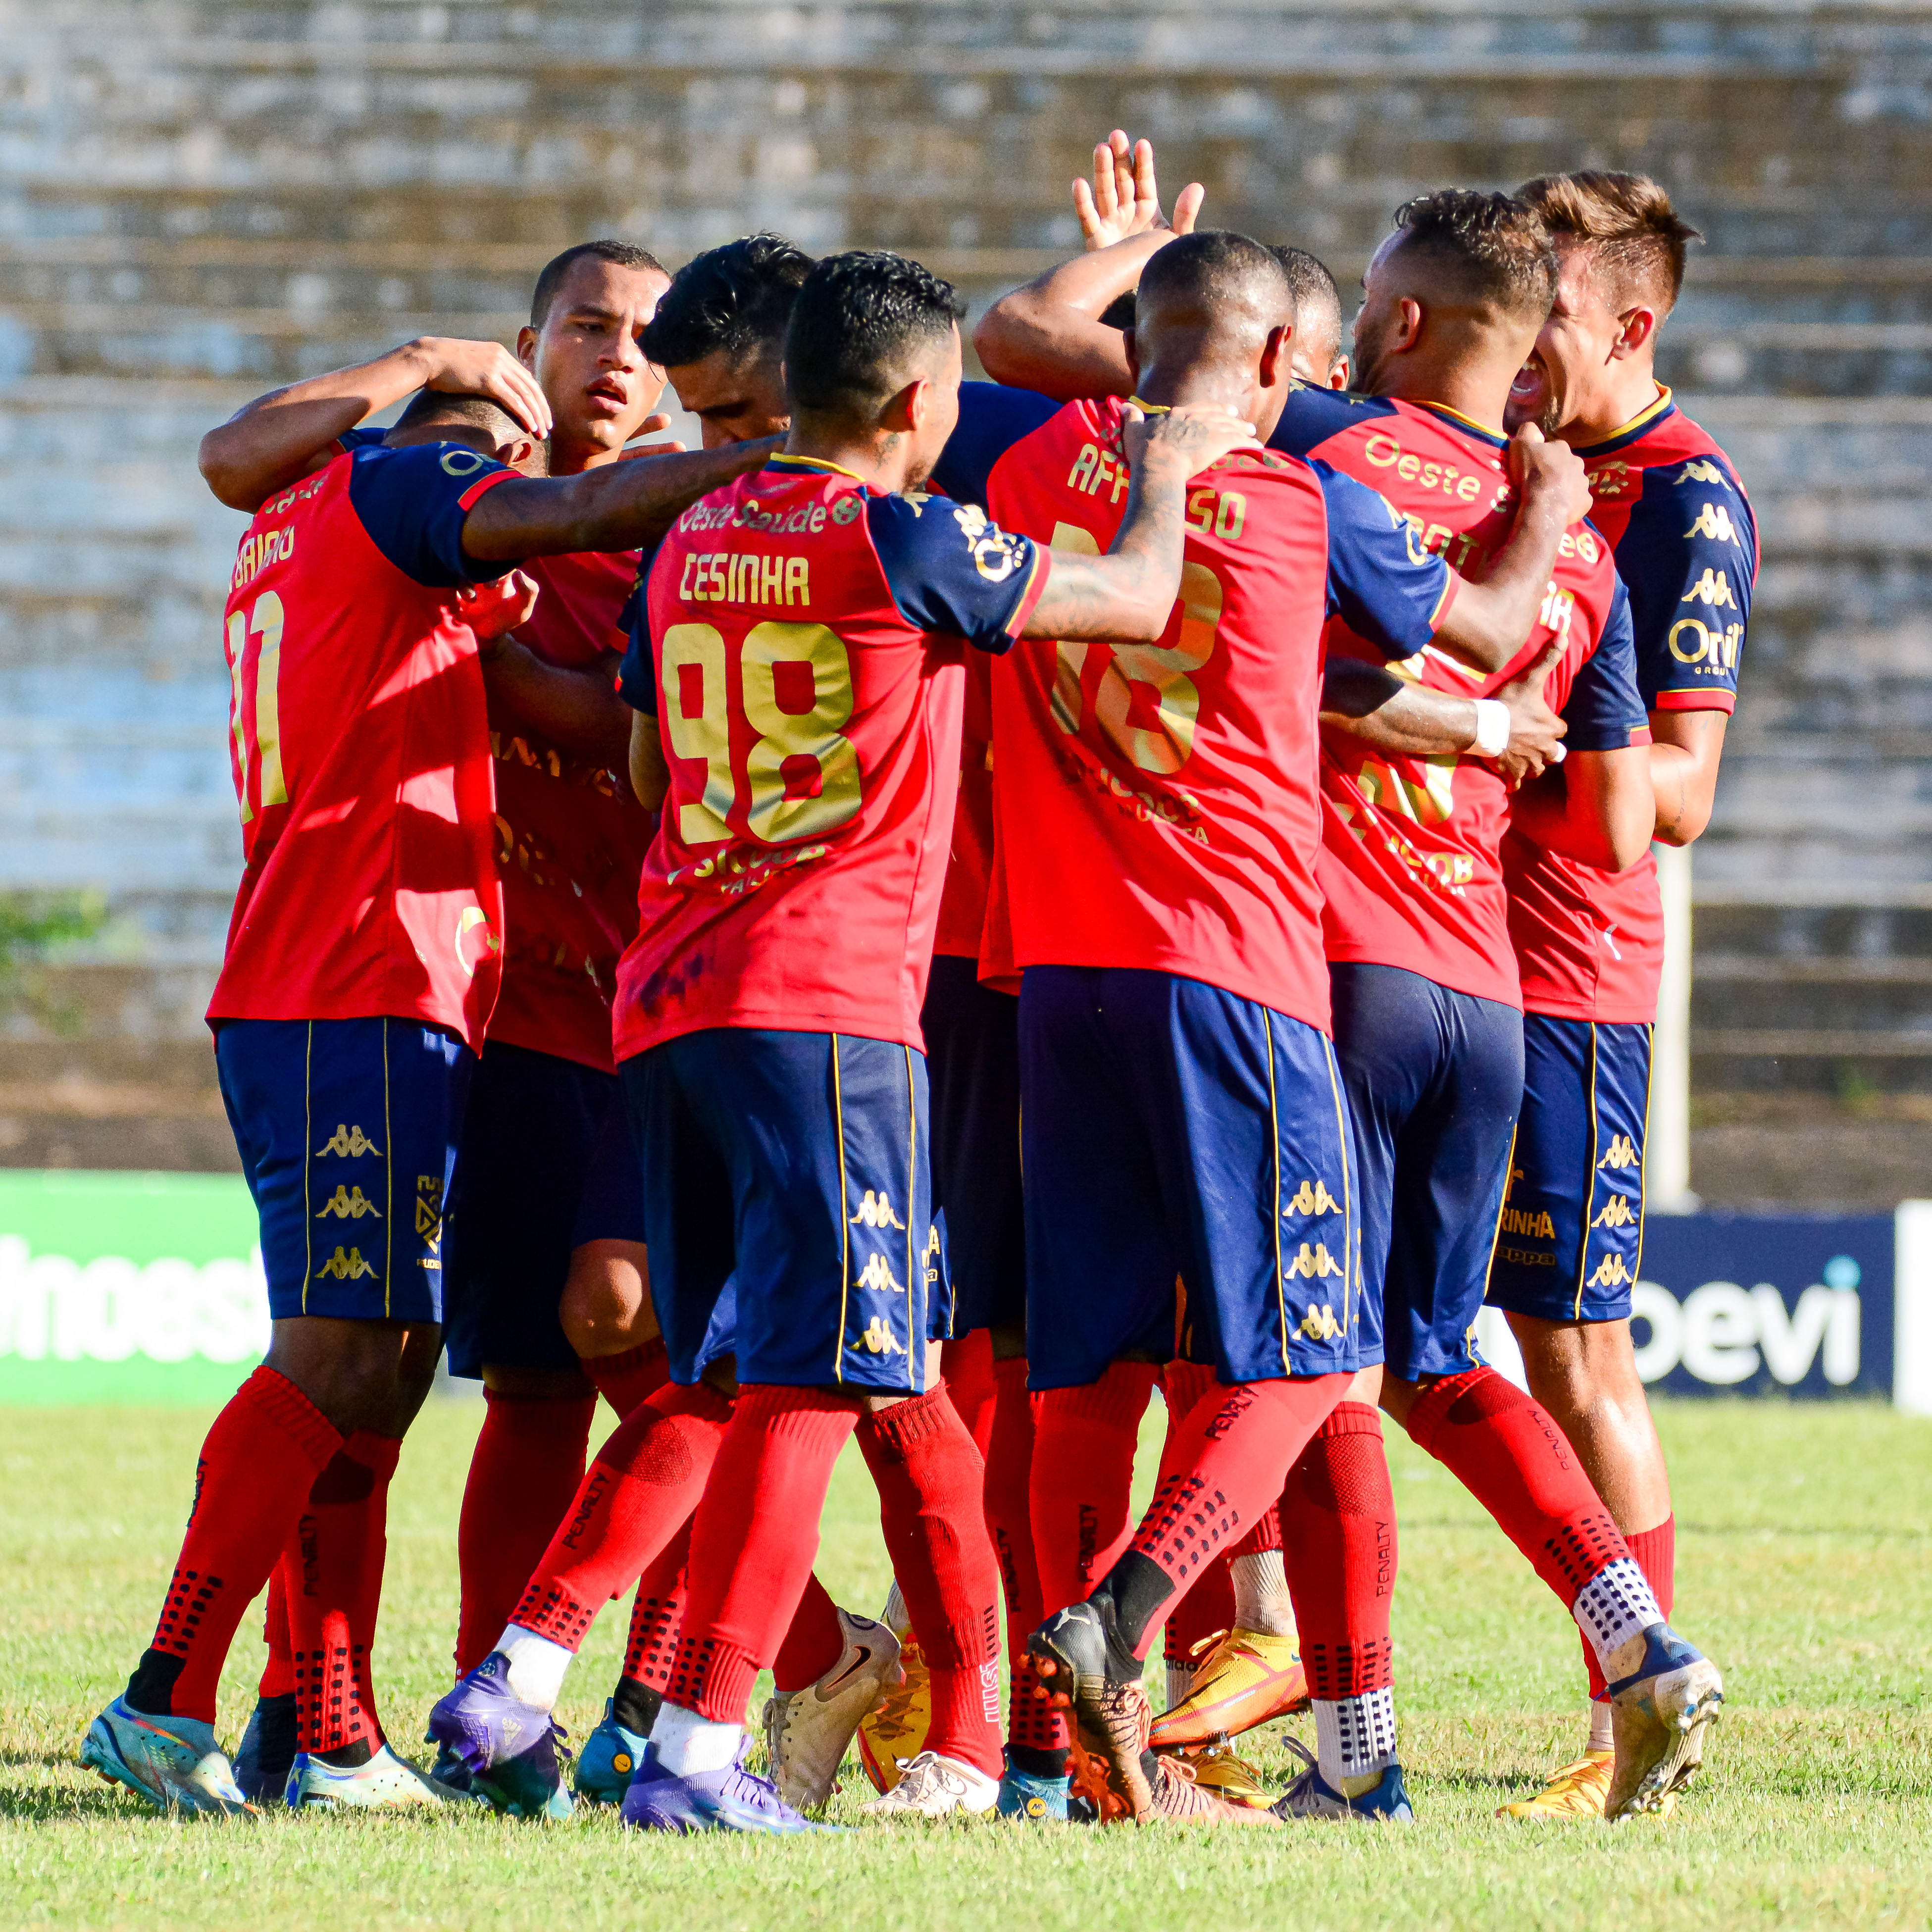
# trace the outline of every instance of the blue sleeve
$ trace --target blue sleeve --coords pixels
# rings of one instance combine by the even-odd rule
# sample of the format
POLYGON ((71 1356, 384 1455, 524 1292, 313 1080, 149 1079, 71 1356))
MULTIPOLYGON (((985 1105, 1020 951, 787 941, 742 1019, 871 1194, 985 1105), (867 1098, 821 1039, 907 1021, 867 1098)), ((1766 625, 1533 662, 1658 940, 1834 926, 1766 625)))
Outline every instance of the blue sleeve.
POLYGON ((1648 709, 1664 708, 1714 692, 1724 709, 1734 703, 1756 558, 1756 532, 1748 504, 1719 462, 1703 458, 1648 470, 1615 554, 1618 569, 1628 587, 1634 632, 1637 680, 1648 709))
POLYGON ((633 710, 653 717, 658 715, 654 662, 648 627, 647 584, 661 538, 650 542, 641 552, 637 579, 620 615, 619 625, 627 632, 628 640, 620 670, 617 688, 620 696, 633 710))
POLYGON ((1639 691, 1630 600, 1621 581, 1616 586, 1608 621, 1593 652, 1576 673, 1560 714, 1568 728, 1564 742, 1568 751, 1596 752, 1630 748, 1634 733, 1648 731, 1648 716, 1639 691))
POLYGON ((1397 659, 1414 655, 1432 640, 1452 586, 1452 574, 1442 556, 1424 548, 1416 527, 1376 491, 1316 458, 1310 462, 1326 498, 1328 524, 1328 610, 1340 616, 1352 631, 1397 659))
POLYGON ((1364 397, 1298 382, 1292 388, 1281 416, 1267 440, 1268 447, 1287 455, 1307 457, 1327 440, 1364 422, 1396 413, 1395 405, 1385 399, 1364 397))
POLYGON ((959 391, 959 419, 932 473, 932 480, 950 496, 959 502, 985 504, 991 470, 1003 454, 1058 413, 1064 405, 1036 392, 988 382, 963 382, 959 391))
POLYGON ((494 474, 513 475, 506 466, 461 444, 439 442, 400 448, 362 447, 352 452, 348 491, 352 506, 377 549, 404 574, 425 586, 451 587, 495 580, 515 566, 512 561, 483 562, 466 556, 462 543, 464 529, 477 484, 494 474))
POLYGON ((945 499, 884 495, 868 499, 867 526, 895 603, 908 622, 926 631, 957 635, 988 652, 1004 652, 1012 644, 1044 586, 1049 565, 1047 550, 989 522, 977 506, 945 499))
POLYGON ((364 426, 345 431, 336 440, 339 450, 349 454, 359 448, 381 446, 386 432, 380 428, 364 426))

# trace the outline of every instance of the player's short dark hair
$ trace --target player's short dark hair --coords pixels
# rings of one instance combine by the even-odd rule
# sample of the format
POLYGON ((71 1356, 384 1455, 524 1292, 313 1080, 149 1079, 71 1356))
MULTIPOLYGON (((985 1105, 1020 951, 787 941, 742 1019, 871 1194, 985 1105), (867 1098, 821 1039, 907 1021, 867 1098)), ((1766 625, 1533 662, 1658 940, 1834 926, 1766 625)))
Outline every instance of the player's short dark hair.
POLYGON ((644 352, 659 368, 683 366, 722 350, 734 363, 752 356, 781 354, 795 297, 813 267, 812 258, 781 235, 761 232, 712 248, 693 258, 676 273, 644 333, 644 352))
POLYGON ((1323 262, 1309 251, 1288 244, 1275 244, 1270 248, 1287 278, 1294 298, 1298 328, 1304 334, 1322 328, 1332 328, 1336 344, 1329 367, 1340 359, 1342 322, 1340 292, 1335 278, 1323 262))
POLYGON ((1414 198, 1396 210, 1394 219, 1402 253, 1422 254, 1440 268, 1459 297, 1473 306, 1492 306, 1511 315, 1546 314, 1554 298, 1558 264, 1551 234, 1541 214, 1525 202, 1503 194, 1450 188, 1414 198))
POLYGON ((1682 290, 1688 244, 1705 238, 1676 212, 1667 190, 1648 176, 1605 170, 1589 170, 1532 178, 1516 190, 1517 197, 1536 210, 1558 240, 1573 238, 1589 248, 1592 275, 1612 308, 1620 309, 1632 296, 1648 298, 1667 313, 1682 290))
POLYGON ((1137 295, 1143 300, 1172 295, 1195 297, 1210 306, 1255 296, 1275 299, 1292 314, 1294 306, 1294 290, 1276 254, 1266 245, 1234 231, 1197 230, 1168 244, 1150 257, 1143 268, 1137 295))
POLYGON ((900 382, 909 356, 952 335, 966 313, 966 304, 951 284, 912 259, 886 251, 853 251, 825 258, 814 266, 798 291, 788 328, 785 345, 786 388, 795 410, 818 415, 856 412, 883 402, 900 382))
POLYGON ((509 412, 493 398, 482 394, 442 392, 425 388, 416 392, 392 428, 396 430, 409 430, 443 424, 464 424, 484 430, 500 442, 530 434, 509 412))
POLYGON ((665 273, 661 263, 648 250, 634 244, 604 238, 573 245, 552 259, 541 271, 532 292, 530 326, 541 329, 571 268, 581 258, 592 257, 615 266, 665 273))

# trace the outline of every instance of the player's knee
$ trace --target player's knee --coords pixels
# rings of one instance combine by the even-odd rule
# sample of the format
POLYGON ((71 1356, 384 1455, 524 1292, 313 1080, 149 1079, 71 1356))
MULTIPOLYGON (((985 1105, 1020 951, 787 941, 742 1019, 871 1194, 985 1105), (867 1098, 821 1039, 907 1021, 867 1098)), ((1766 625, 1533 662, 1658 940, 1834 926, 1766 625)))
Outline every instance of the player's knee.
POLYGON ((566 1337, 579 1356, 588 1359, 618 1353, 656 1338, 659 1331, 649 1292, 647 1263, 644 1249, 638 1244, 594 1240, 575 1250, 560 1306, 560 1318, 566 1337))

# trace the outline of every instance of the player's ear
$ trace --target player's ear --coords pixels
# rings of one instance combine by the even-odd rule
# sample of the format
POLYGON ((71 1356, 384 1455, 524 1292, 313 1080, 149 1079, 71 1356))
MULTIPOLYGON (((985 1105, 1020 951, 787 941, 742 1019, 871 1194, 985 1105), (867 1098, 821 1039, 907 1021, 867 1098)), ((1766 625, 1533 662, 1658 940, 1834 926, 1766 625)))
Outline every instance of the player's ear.
POLYGON ((1124 349, 1132 378, 1132 388, 1137 392, 1141 367, 1136 329, 1130 325, 1123 332, 1124 349))
POLYGON ((1352 374, 1351 359, 1347 355, 1341 355, 1337 357, 1328 373, 1328 386, 1334 390, 1346 391, 1349 386, 1352 374))
POLYGON ((1288 380, 1291 373, 1293 326, 1282 323, 1270 329, 1262 347, 1258 366, 1259 380, 1264 388, 1271 388, 1288 380))
POLYGON ((934 384, 928 376, 915 376, 888 400, 880 413, 880 426, 894 433, 916 432, 928 418, 934 405, 934 384))
POLYGON ((1624 311, 1618 316, 1618 334, 1612 351, 1613 359, 1626 359, 1640 352, 1653 338, 1659 322, 1656 311, 1648 305, 1639 304, 1624 311))
POLYGON ((538 339, 538 332, 527 324, 519 328, 516 346, 516 354, 520 362, 534 374, 536 348, 538 339))
POLYGON ((1392 346, 1397 352, 1413 349, 1419 340, 1424 325, 1425 312, 1422 304, 1413 297, 1402 297, 1398 304, 1400 319, 1392 346))

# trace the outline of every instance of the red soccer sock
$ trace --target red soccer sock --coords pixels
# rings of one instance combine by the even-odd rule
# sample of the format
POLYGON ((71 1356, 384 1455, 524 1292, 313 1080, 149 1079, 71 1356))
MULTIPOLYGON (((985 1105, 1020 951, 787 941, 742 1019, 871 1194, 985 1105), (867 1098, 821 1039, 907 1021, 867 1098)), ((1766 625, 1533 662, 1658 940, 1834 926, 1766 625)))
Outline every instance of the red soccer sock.
POLYGON ((670 1379, 666 1346, 661 1337, 656 1337, 619 1353, 597 1358, 580 1358, 581 1367, 621 1420, 670 1379))
POLYGON ((997 1777, 1000 1766, 998 1568, 984 1522, 984 1463, 943 1386, 862 1418, 857 1430, 859 1444, 880 1492, 884 1537, 931 1676, 932 1710, 925 1748, 997 1777))
POLYGON ((595 1395, 554 1398, 514 1396, 485 1388, 485 1416, 473 1450, 458 1528, 460 1604, 454 1661, 459 1676, 478 1666, 490 1652, 514 1612, 520 1594, 584 1477, 584 1454, 596 1404, 595 1395))
POLYGON ((988 1454, 997 1394, 991 1331, 982 1328, 943 1344, 941 1360, 945 1387, 957 1414, 984 1462, 988 1454))
MULTIPOLYGON (((1225 1562, 1210 1565, 1193 1588, 1171 1610, 1164 1626, 1163 1654, 1168 1665, 1191 1672, 1203 1660, 1196 1651, 1207 1640, 1230 1627, 1233 1620, 1233 1594, 1225 1562)), ((1162 1380, 1168 1415, 1163 1460, 1186 1416, 1218 1384, 1214 1366, 1178 1358, 1166 1364, 1162 1380)))
POLYGON ((834 1668, 844 1653, 845 1641, 836 1604, 814 1574, 808 1576, 802 1593, 772 1665, 775 1686, 782 1693, 805 1688, 834 1668))
POLYGON ((365 1762, 384 1741, 373 1690, 372 1655, 386 1558, 387 1496, 401 1446, 400 1439, 358 1429, 313 1484, 282 1569, 290 1577, 288 1606, 293 1660, 299 1748, 346 1763, 365 1762))
POLYGON ((1033 1396, 1034 1442, 1030 1486, 1030 1508, 1044 1617, 1088 1596, 1124 1547, 1132 1527, 1129 1510, 1137 1433, 1160 1371, 1154 1364, 1121 1362, 1112 1364, 1096 1383, 1051 1390, 1033 1396))
POLYGON ((1483 1367, 1433 1384, 1412 1408, 1406 1426, 1417 1444, 1451 1470, 1486 1509, 1577 1621, 1594 1648, 1613 1650, 1642 1627, 1644 1604, 1651 1594, 1620 1534, 1553 1418, 1492 1368, 1483 1367), (1606 1592, 1595 1581, 1616 1565, 1623 1566, 1606 1592))
POLYGON ((688 1520, 645 1569, 639 1581, 629 1627, 621 1679, 662 1696, 669 1680, 671 1662, 688 1602, 687 1567, 691 1526, 688 1520))
POLYGON ((138 1712, 214 1722, 220 1672, 240 1620, 278 1563, 312 1484, 344 1444, 341 1435, 290 1380, 266 1365, 255 1369, 215 1420, 202 1448, 189 1522, 153 1640, 128 1684, 127 1701, 138 1712))
POLYGON ((1010 1670, 1009 1743, 1028 1750, 1064 1752, 1071 1738, 1066 1714, 1034 1695, 1035 1678, 1026 1648, 1027 1639, 1045 1617, 1030 1515, 1030 1480, 1034 1442, 1033 1405, 1026 1387, 1028 1366, 1024 1358, 1016 1357, 994 1363, 997 1400, 986 1463, 984 1514, 999 1567, 1005 1604, 1010 1670))
POLYGON ((264 1640, 269 1652, 259 1683, 258 1696, 262 1699, 294 1694, 294 1666, 288 1607, 287 1562, 286 1552, 271 1576, 264 1621, 264 1640))
POLYGON ((1349 1377, 1338 1373, 1318 1377, 1273 1379, 1210 1390, 1170 1438, 1151 1501, 1124 1553, 1103 1586, 1113 1599, 1118 1637, 1139 1658, 1146 1655, 1156 1615, 1187 1590, 1202 1571, 1226 1553, 1278 1495, 1286 1472, 1346 1390, 1349 1377))
POLYGON ((506 1619, 575 1651, 600 1607, 639 1576, 687 1522, 698 1503, 732 1415, 732 1403, 716 1390, 701 1383, 688 1388, 667 1384, 626 1418, 598 1450, 560 1526, 530 1571, 521 1598, 506 1619))
POLYGON ((820 1521, 834 1462, 859 1418, 853 1400, 806 1388, 742 1385, 692 1527, 691 1600, 667 1692, 667 1700, 712 1722, 742 1724, 757 1672, 772 1660, 802 1592, 818 1547, 820 1521))
POLYGON ((1272 1507, 1263 1511, 1247 1532, 1229 1553, 1230 1558, 1264 1553, 1283 1548, 1283 1536, 1278 1509, 1272 1507))
MULTIPOLYGON (((1626 1540, 1631 1556, 1647 1580, 1666 1621, 1670 1618, 1674 1600, 1675 1514, 1658 1526, 1627 1534, 1626 1540)), ((1579 1631, 1589 1679, 1589 1696, 1594 1700, 1607 1697, 1609 1690, 1590 1639, 1579 1631)))

